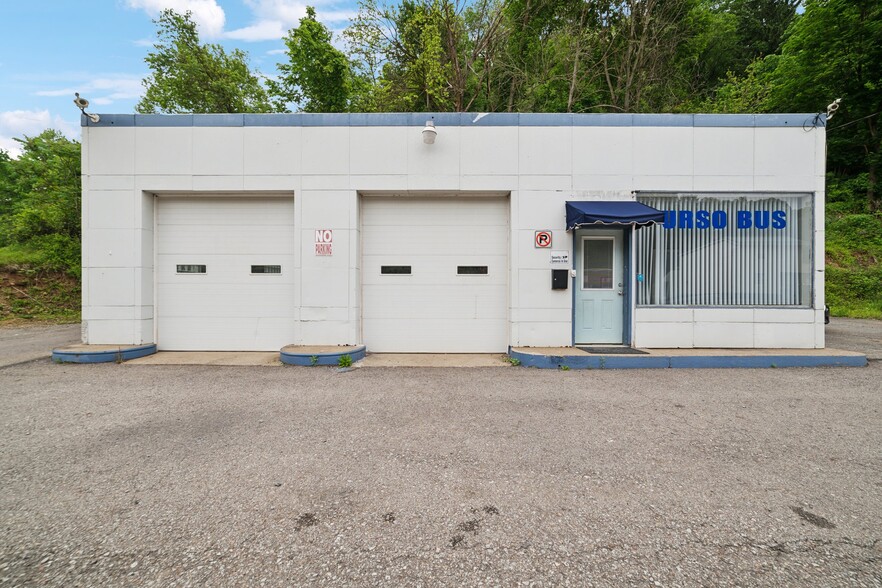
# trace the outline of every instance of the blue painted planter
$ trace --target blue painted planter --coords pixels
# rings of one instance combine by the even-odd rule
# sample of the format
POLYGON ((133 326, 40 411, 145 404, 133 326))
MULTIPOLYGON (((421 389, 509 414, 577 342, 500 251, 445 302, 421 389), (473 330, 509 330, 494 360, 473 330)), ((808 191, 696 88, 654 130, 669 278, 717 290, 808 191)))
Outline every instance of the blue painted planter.
POLYGON ((157 352, 157 346, 153 344, 139 346, 127 347, 122 346, 117 349, 104 350, 100 351, 56 349, 52 351, 52 360, 57 363, 101 363, 121 361, 125 361, 153 354, 157 352))
POLYGON ((316 366, 339 365, 339 359, 343 356, 348 354, 351 358, 353 363, 360 360, 364 359, 366 352, 366 347, 363 345, 351 350, 328 353, 295 353, 280 351, 280 359, 282 363, 290 365, 305 366, 316 366), (312 359, 315 358, 315 363, 312 359))

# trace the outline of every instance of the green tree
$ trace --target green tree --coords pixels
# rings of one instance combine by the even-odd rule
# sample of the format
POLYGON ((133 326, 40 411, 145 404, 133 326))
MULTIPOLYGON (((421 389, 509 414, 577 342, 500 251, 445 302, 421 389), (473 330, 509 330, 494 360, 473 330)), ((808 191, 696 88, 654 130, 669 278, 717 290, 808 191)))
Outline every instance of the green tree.
POLYGON ((279 81, 270 80, 268 84, 272 92, 277 98, 277 108, 285 111, 292 103, 305 112, 344 112, 349 110, 351 98, 357 82, 352 65, 345 54, 332 45, 332 32, 316 19, 316 10, 308 5, 306 16, 301 19, 298 27, 291 29, 284 39, 287 48, 288 62, 278 64, 279 81))
POLYGON ((867 175, 866 196, 868 206, 871 211, 882 211, 882 196, 878 187, 880 166, 882 162, 882 33, 882 5, 876 0, 808 0, 802 15, 794 22, 782 47, 780 59, 772 74, 774 83, 768 102, 768 110, 819 112, 835 98, 842 98, 842 106, 828 126, 828 169, 841 176, 867 175))
POLYGON ((146 93, 135 108, 139 113, 221 113, 270 112, 272 108, 257 73, 250 71, 247 54, 237 49, 227 53, 220 45, 200 43, 198 32, 189 12, 181 15, 169 9, 163 11, 155 22, 158 27, 158 41, 145 59, 152 73, 142 82, 146 93))
POLYGON ((786 31, 796 16, 798 7, 802 4, 802 0, 727 0, 723 5, 724 10, 735 17, 737 23, 734 38, 737 42, 735 52, 742 68, 752 61, 778 52, 786 31))
POLYGON ((18 159, 0 158, 0 175, 3 179, 1 187, 7 200, 5 208, 3 243, 25 245, 41 250, 48 266, 78 274, 80 270, 81 164, 80 143, 65 138, 60 132, 49 129, 37 136, 17 139, 22 144, 22 154, 18 159))

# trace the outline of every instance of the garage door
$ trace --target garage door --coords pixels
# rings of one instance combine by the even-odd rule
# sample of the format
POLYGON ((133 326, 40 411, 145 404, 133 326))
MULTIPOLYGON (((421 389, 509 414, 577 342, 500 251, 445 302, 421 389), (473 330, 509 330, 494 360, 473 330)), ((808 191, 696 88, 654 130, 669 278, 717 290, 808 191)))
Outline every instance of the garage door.
POLYGON ((507 198, 451 198, 371 197, 362 200, 363 294, 363 338, 368 350, 375 352, 505 352, 508 344, 508 289, 509 207, 507 198))
POLYGON ((156 272, 158 348, 165 350, 276 350, 295 341, 294 282, 294 198, 226 197, 161 197, 157 199, 156 272))

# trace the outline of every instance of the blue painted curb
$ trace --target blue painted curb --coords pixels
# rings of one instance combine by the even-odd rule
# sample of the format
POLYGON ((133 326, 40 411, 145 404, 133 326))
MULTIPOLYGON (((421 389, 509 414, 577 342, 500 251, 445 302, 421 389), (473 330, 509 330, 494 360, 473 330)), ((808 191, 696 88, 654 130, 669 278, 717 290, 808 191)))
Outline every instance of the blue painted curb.
POLYGON ((366 346, 362 345, 353 350, 329 353, 315 353, 311 354, 303 353, 289 353, 284 351, 280 351, 280 359, 282 363, 290 365, 305 366, 311 366, 338 365, 339 359, 345 355, 349 355, 354 362, 364 359, 366 352, 366 346), (317 359, 313 363, 313 357, 317 359))
POLYGON ((509 356, 519 361, 521 366, 543 369, 559 369, 563 367, 571 369, 656 369, 679 368, 696 369, 719 368, 775 368, 798 367, 865 367, 868 363, 865 355, 845 356, 795 355, 761 356, 732 356, 728 355, 710 356, 656 356, 648 355, 632 356, 612 355, 608 356, 598 355, 558 356, 523 353, 509 348, 509 356))
POLYGON ((57 363, 102 363, 120 361, 125 361, 151 355, 157 352, 157 346, 154 344, 131 347, 120 346, 120 348, 115 350, 91 351, 86 350, 80 351, 66 351, 62 349, 53 349, 51 359, 57 363))
POLYGON ((695 369, 710 368, 775 368, 798 367, 864 367, 868 364, 866 356, 818 356, 783 355, 779 356, 674 356, 670 358, 670 368, 691 368, 695 369))

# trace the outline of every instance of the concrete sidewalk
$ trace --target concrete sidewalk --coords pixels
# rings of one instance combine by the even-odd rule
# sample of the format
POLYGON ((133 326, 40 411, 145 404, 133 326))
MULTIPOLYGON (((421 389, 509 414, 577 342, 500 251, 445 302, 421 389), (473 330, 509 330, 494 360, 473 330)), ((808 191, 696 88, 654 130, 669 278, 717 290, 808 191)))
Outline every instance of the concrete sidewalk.
MULTIPOLYGON (((527 367, 577 369, 668 368, 777 367, 865 366, 868 360, 882 359, 882 321, 855 319, 834 318, 827 327, 828 348, 824 349, 648 349, 639 354, 590 353, 575 347, 515 347, 510 350, 511 359, 527 367)), ((354 367, 495 367, 506 364, 510 358, 503 354, 415 353, 371 353, 369 349, 364 361, 357 361, 354 367)), ((156 353, 127 361, 135 365, 183 365, 282 366, 279 352, 213 352, 203 351, 183 352, 161 351, 156 353)), ((107 348, 125 350, 127 346, 88 345, 75 344, 57 350, 84 354, 105 352, 107 348)), ((298 355, 324 354, 343 348, 339 346, 297 346, 298 355)), ((75 325, 66 325, 55 336, 73 336, 75 325)), ((12 330, 4 337, 0 330, 0 351, 4 343, 16 336, 12 330)), ((26 352, 13 358, 24 357, 23 361, 46 355, 26 352)), ((45 340, 37 338, 31 347, 45 340)), ((337 365, 334 360, 327 365, 337 365)))

